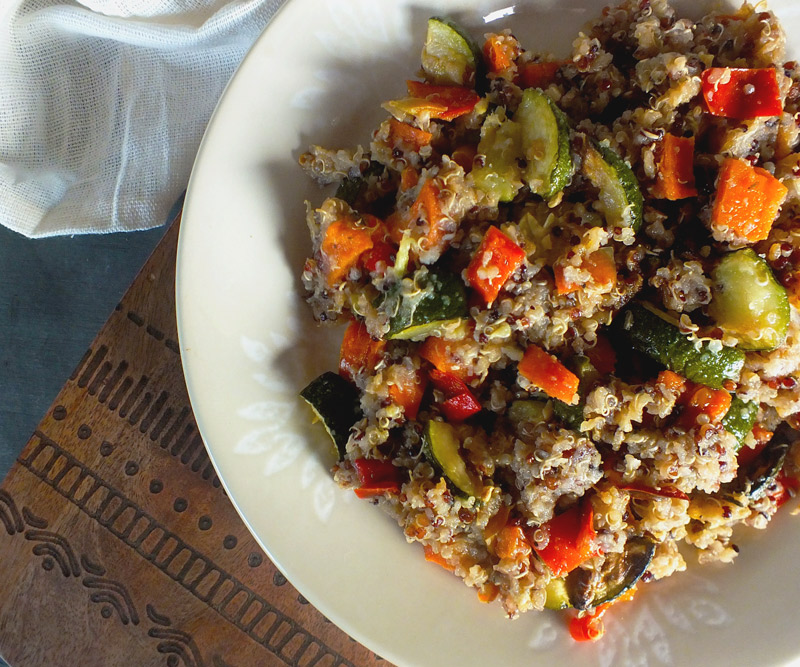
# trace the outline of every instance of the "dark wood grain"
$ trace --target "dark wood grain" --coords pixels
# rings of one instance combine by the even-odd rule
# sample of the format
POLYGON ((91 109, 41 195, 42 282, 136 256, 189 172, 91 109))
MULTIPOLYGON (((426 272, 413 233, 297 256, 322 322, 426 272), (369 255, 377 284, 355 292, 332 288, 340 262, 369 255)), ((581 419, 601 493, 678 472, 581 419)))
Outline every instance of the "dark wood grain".
POLYGON ((364 666, 389 664, 347 636, 302 598, 260 550, 229 502, 211 465, 194 420, 182 376, 174 309, 174 271, 178 224, 174 223, 57 397, 0 488, 0 654, 14 667, 34 665, 182 665, 222 667, 228 665, 364 666))

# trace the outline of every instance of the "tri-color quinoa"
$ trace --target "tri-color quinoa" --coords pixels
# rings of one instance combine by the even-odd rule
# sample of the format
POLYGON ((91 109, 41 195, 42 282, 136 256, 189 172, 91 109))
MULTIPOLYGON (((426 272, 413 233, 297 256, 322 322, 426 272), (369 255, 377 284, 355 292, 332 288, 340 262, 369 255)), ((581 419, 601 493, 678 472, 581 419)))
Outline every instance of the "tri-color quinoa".
POLYGON ((301 276, 315 320, 345 325, 339 373, 325 373, 302 391, 338 446, 335 480, 395 515, 408 540, 421 543, 427 558, 456 573, 486 601, 498 599, 510 618, 530 609, 573 608, 572 636, 590 640, 602 634, 601 616, 610 603, 630 598, 636 587, 686 568, 684 556, 694 550, 700 562, 733 560, 738 551, 732 535, 737 523, 763 528, 799 486, 800 450, 793 436, 800 406, 800 66, 784 60, 784 36, 775 15, 746 4, 734 14, 712 13, 696 22, 678 16, 665 0, 633 0, 609 9, 577 36, 566 61, 525 48, 508 30, 484 36, 480 45, 448 19, 430 19, 418 77, 382 106, 389 112, 366 146, 333 151, 313 145, 299 162, 320 185, 338 184, 336 195, 307 210, 313 251, 301 276))

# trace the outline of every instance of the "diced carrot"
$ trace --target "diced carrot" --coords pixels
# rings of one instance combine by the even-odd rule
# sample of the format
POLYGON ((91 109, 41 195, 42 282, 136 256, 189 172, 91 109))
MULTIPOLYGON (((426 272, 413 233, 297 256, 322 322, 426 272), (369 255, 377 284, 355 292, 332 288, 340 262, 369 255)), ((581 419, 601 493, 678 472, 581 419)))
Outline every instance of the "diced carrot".
POLYGON ((388 394, 392 401, 403 408, 405 417, 411 420, 415 419, 424 394, 427 383, 427 377, 420 373, 411 371, 400 365, 394 365, 389 370, 388 394))
POLYGON ((516 39, 507 35, 499 34, 493 34, 488 37, 483 46, 484 59, 490 72, 495 73, 503 72, 511 67, 519 54, 519 45, 516 39))
POLYGON ((603 617, 611 606, 622 602, 626 602, 632 600, 636 591, 637 587, 633 586, 613 600, 597 607, 592 611, 583 615, 574 616, 570 621, 569 626, 570 634, 575 641, 595 641, 602 637, 605 631, 603 617))
POLYGON ((466 270, 467 282, 482 295, 487 304, 492 303, 497 297, 503 285, 523 262, 526 256, 524 250, 496 227, 490 226, 466 270))
POLYGON ((716 197, 711 215, 711 225, 713 230, 722 234, 725 240, 735 240, 750 243, 766 239, 787 193, 787 188, 777 179, 764 169, 752 166, 744 160, 733 158, 726 158, 721 167, 717 186, 716 197))
POLYGON ((321 252, 326 261, 323 265, 325 269, 327 282, 331 287, 345 280, 348 273, 357 263, 360 255, 374 246, 370 230, 359 225, 354 220, 337 220, 330 224, 326 230, 321 246, 321 252))
MULTIPOLYGON (((617 272, 613 254, 603 249, 600 249, 586 256, 581 263, 580 268, 588 271, 595 286, 608 290, 613 289, 617 279, 617 272)), ((553 266, 557 293, 562 295, 576 291, 586 286, 568 281, 564 276, 564 264, 558 263, 553 266)))
POLYGON ((499 593, 499 587, 491 582, 485 582, 478 591, 478 597, 481 602, 485 603, 489 603, 495 600, 499 593))
POLYGON ((753 436, 758 444, 766 444, 773 436, 774 432, 766 429, 760 422, 756 422, 753 427, 752 432, 753 436))
POLYGON ((412 98, 420 101, 431 118, 436 118, 444 120, 452 120, 473 110, 480 98, 473 90, 460 86, 436 85, 412 80, 408 80, 407 85, 408 91, 412 98))
POLYGON ((449 571, 453 571, 455 568, 442 556, 429 545, 424 545, 424 549, 425 559, 438 565, 449 571))
POLYGON ((541 348, 531 343, 527 348, 518 366, 519 373, 527 379, 530 383, 550 396, 569 404, 577 403, 579 379, 576 375, 567 369, 564 365, 541 348))
POLYGON ((617 359, 616 353, 609 340, 604 334, 597 334, 596 343, 594 347, 586 349, 586 354, 597 371, 604 375, 609 375, 615 372, 617 359))
POLYGON ((560 62, 531 62, 520 66, 517 79, 517 84, 523 88, 541 88, 545 87, 554 81, 557 73, 564 63, 560 62))
POLYGON ((402 171, 400 177, 400 190, 406 191, 416 186, 419 180, 419 174, 412 166, 406 166, 402 171))
POLYGON ((501 505, 497 512, 489 519, 484 529, 484 539, 489 540, 497 535, 500 531, 508 522, 511 510, 511 507, 507 505, 501 505))
POLYGON ((681 376, 670 370, 664 370, 659 373, 656 384, 657 384, 674 393, 681 395, 686 388, 686 380, 681 376))
POLYGON ((708 111, 713 115, 730 118, 745 119, 768 116, 780 116, 783 110, 776 70, 772 67, 757 69, 714 67, 702 71, 702 90, 708 111))
POLYGON ((527 539, 523 530, 519 525, 509 524, 501 529, 497 535, 494 544, 494 550, 496 555, 502 559, 511 559, 517 561, 522 561, 526 559, 531 555, 532 549, 530 544, 527 539))
POLYGON ((348 379, 353 380, 356 375, 363 372, 369 373, 373 371, 378 362, 382 359, 386 341, 373 339, 368 332, 364 323, 359 320, 354 320, 348 326, 345 332, 340 350, 339 374, 348 379))
POLYGON ((470 172, 472 168, 474 159, 477 154, 477 147, 465 144, 454 149, 451 155, 452 160, 464 169, 465 172, 470 172))
POLYGON ((694 137, 680 137, 670 134, 666 134, 661 142, 658 154, 656 183, 653 192, 655 197, 674 201, 690 197, 697 196, 694 173, 694 137))
POLYGON ((447 244, 444 239, 445 232, 443 224, 447 218, 443 213, 439 202, 440 188, 437 179, 431 179, 423 182, 415 201, 404 216, 394 212, 387 220, 387 224, 391 238, 396 243, 400 243, 405 232, 410 230, 412 238, 420 242, 428 249, 436 249, 443 250, 447 244), (416 224, 421 221, 427 221, 427 226, 416 224))
POLYGON ((389 133, 388 138, 393 147, 397 148, 401 142, 405 144, 410 148, 417 152, 423 147, 429 145, 433 137, 432 133, 422 130, 411 125, 400 121, 394 118, 389 118, 389 133))
POLYGON ((683 427, 688 429, 702 423, 719 423, 728 411, 731 403, 731 394, 723 389, 716 389, 700 384, 690 383, 681 400, 684 408, 679 421, 683 427))
POLYGON ((461 359, 454 351, 459 341, 452 341, 434 336, 429 336, 420 346, 417 353, 424 359, 431 363, 437 370, 454 375, 464 381, 468 380, 470 376, 461 359))

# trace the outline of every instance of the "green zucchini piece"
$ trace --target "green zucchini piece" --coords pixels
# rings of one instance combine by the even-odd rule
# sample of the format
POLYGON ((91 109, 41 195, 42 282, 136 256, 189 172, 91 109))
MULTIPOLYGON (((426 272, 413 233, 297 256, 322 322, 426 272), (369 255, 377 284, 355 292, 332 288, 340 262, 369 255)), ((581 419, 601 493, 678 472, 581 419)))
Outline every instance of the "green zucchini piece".
POLYGON ((790 320, 790 307, 786 290, 775 278, 769 264, 749 247, 725 255, 712 271, 712 299, 708 312, 722 330, 737 337, 739 341, 737 347, 748 350, 772 350, 782 345, 786 338, 790 320))
POLYGON ((483 165, 472 169, 470 175, 477 188, 486 194, 492 202, 507 202, 513 200, 523 185, 523 174, 519 164, 521 154, 522 126, 506 117, 504 109, 500 108, 488 115, 482 124, 477 152, 483 157, 483 165))
POLYGON ((743 493, 751 502, 756 501, 764 497, 780 472, 786 459, 789 449, 797 440, 799 434, 784 422, 776 430, 772 438, 755 460, 748 466, 740 470, 736 479, 731 483, 733 492, 743 493))
POLYGON ((328 371, 316 378, 301 391, 300 395, 311 407, 324 426, 335 446, 340 459, 344 459, 351 427, 362 418, 359 393, 356 387, 336 373, 328 371))
POLYGON ((471 87, 475 87, 478 70, 482 62, 481 50, 466 31, 448 18, 433 17, 428 20, 426 38, 421 57, 422 69, 431 81, 438 84, 446 84, 471 87))
POLYGON ((396 288, 395 297, 399 298, 397 310, 390 320, 390 327, 387 335, 387 339, 421 339, 428 336, 444 324, 460 319, 468 314, 466 291, 464 284, 459 275, 441 271, 429 271, 414 279, 416 288, 411 294, 398 294, 400 287, 396 288))
POLYGON ((565 579, 562 577, 551 579, 548 583, 545 590, 546 594, 545 608, 552 610, 563 610, 571 607, 571 605, 565 579))
POLYGON ((576 609, 585 610, 610 602, 629 590, 642 576, 649 566, 655 552, 655 543, 643 537, 635 536, 628 538, 623 553, 607 553, 600 570, 578 568, 569 573, 566 578, 566 587, 571 605, 576 609))
POLYGON ((614 319, 616 324, 625 334, 634 348, 648 355, 660 364, 694 382, 700 383, 720 390, 725 380, 738 381, 745 358, 743 351, 725 346, 717 350, 704 340, 697 349, 694 343, 673 324, 667 320, 665 315, 648 304, 640 303, 632 303, 614 319))
POLYGON ((468 473, 465 462, 459 451, 460 442, 452 425, 441 421, 431 420, 426 425, 423 436, 422 447, 423 454, 453 488, 462 495, 479 497, 480 493, 480 488, 468 473))
POLYGON ((573 172, 573 164, 570 146, 570 130, 567 117, 551 98, 538 89, 531 88, 525 90, 518 108, 514 115, 514 122, 521 125, 522 156, 526 162, 524 177, 532 193, 542 196, 546 200, 550 200, 565 188, 571 180, 573 172))
POLYGON ((516 400, 511 403, 507 414, 510 421, 517 425, 524 422, 536 424, 547 421, 547 401, 541 400, 516 400))
POLYGON ((637 179, 630 166, 610 148, 602 144, 587 141, 583 158, 583 174, 599 189, 601 206, 608 227, 631 227, 636 231, 641 225, 643 214, 643 198, 637 179))
POLYGON ((722 421, 723 428, 736 437, 739 449, 742 446, 744 439, 754 426, 758 412, 758 404, 750 401, 745 401, 733 395, 729 409, 722 421))

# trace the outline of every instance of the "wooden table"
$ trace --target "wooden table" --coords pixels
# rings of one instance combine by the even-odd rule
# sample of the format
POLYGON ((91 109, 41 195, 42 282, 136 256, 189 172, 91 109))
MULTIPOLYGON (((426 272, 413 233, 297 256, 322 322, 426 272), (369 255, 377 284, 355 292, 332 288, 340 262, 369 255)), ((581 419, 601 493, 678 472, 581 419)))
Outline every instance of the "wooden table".
POLYGON ((229 665, 365 666, 389 664, 342 632, 300 596, 262 552, 230 504, 211 465, 194 420, 183 380, 175 322, 174 275, 178 220, 171 227, 52 404, 0 488, 0 654, 14 667, 33 665, 150 665, 223 667, 229 665))

